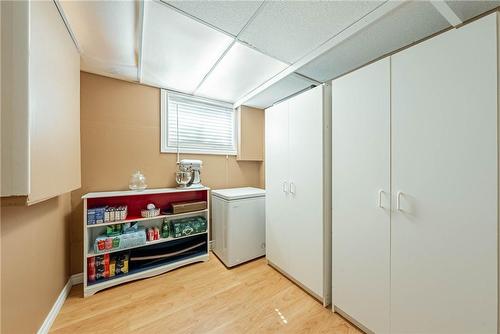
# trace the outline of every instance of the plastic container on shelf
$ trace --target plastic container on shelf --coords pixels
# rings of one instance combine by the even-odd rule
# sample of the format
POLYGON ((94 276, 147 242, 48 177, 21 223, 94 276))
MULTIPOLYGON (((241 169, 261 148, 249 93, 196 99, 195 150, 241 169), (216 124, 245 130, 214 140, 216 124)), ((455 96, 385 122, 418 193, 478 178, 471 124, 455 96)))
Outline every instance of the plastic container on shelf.
POLYGON ((150 218, 158 216, 160 214, 160 210, 159 208, 156 208, 152 209, 145 209, 141 210, 141 216, 144 218, 150 218))
POLYGON ((135 232, 127 233, 114 236, 105 236, 105 235, 97 237, 94 243, 94 253, 97 254, 105 253, 111 250, 115 250, 124 249, 137 246, 146 245, 146 233, 144 228, 140 228, 135 232))

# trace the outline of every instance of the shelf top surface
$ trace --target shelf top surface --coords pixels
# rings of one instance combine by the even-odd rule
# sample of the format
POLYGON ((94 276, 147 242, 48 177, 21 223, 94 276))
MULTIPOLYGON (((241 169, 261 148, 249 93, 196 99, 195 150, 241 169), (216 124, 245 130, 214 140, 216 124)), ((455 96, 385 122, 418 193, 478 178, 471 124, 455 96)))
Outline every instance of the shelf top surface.
POLYGON ((114 197, 125 196, 142 195, 146 195, 166 193, 186 192, 199 191, 205 191, 211 189, 207 187, 197 187, 195 188, 155 188, 140 190, 141 191, 136 190, 114 191, 98 192, 94 192, 88 193, 82 196, 82 199, 97 198, 114 197))

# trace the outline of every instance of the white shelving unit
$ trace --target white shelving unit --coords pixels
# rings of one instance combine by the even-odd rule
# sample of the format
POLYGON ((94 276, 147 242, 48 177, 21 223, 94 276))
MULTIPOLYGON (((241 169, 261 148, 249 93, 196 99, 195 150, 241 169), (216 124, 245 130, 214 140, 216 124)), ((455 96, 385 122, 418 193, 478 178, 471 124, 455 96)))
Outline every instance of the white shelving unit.
POLYGON ((84 202, 83 229, 84 233, 83 252, 83 283, 84 297, 90 296, 101 290, 130 281, 155 276, 183 266, 197 262, 208 261, 210 223, 209 204, 209 188, 203 186, 202 188, 180 189, 172 188, 148 189, 141 191, 117 191, 89 193, 81 197, 84 202), (131 269, 129 260, 129 273, 92 282, 88 282, 87 267, 87 260, 92 257, 121 252, 125 252, 160 244, 166 244, 174 241, 197 237, 205 235, 206 246, 199 252, 190 257, 184 257, 177 260, 173 260, 162 265, 157 265, 143 269, 131 269), (164 219, 178 219, 192 216, 204 216, 207 220, 207 228, 206 232, 175 238, 171 236, 152 241, 148 241, 143 245, 136 246, 120 249, 112 249, 95 254, 93 245, 96 237, 105 233, 106 226, 126 223, 137 222, 143 227, 160 226, 164 219), (87 209, 106 205, 113 206, 128 205, 128 215, 126 220, 95 224, 87 224, 87 209), (207 201, 207 209, 179 214, 163 214, 170 209, 170 203, 190 201, 197 201, 202 200, 207 201), (147 203, 153 203, 163 211, 159 216, 147 218, 140 217, 140 209, 144 209, 147 203))

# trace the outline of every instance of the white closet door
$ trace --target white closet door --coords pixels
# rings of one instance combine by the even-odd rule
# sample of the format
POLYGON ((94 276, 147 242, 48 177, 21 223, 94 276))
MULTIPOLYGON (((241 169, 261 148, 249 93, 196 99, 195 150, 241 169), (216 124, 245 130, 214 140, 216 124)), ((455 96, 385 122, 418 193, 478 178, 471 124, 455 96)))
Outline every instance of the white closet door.
POLYGON ((392 217, 391 244, 391 333, 497 333, 497 211, 498 207, 497 148, 497 53, 496 16, 492 15, 476 22, 433 38, 392 57, 392 148, 393 194, 400 192, 400 210, 396 210, 392 217))
POLYGON ((335 306, 370 330, 379 333, 389 333, 390 243, 390 59, 386 58, 343 77, 332 82, 333 144, 333 281, 332 301, 335 306))
POLYGON ((285 271, 289 271, 289 242, 290 218, 288 206, 289 176, 289 164, 288 157, 289 153, 288 144, 288 102, 283 102, 265 110, 265 156, 266 199, 266 256, 268 260, 285 271))
POLYGON ((291 189, 289 210, 291 215, 288 230, 292 242, 290 250, 291 262, 290 273, 293 277, 318 296, 323 297, 323 182, 323 86, 319 86, 289 100, 290 109, 289 118, 290 175, 291 189))

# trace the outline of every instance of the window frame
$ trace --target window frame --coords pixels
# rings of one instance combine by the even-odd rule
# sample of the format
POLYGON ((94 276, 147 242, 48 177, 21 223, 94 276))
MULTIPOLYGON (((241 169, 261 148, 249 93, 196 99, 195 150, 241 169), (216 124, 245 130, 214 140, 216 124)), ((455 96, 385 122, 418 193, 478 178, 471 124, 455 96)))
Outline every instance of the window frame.
POLYGON ((169 105, 168 100, 169 94, 182 95, 200 100, 223 105, 227 105, 231 107, 233 114, 233 144, 234 150, 213 150, 201 148, 185 148, 179 147, 179 153, 184 154, 201 154, 214 155, 237 156, 238 146, 238 124, 236 112, 230 103, 215 100, 191 95, 163 89, 161 89, 161 98, 160 103, 161 107, 160 124, 160 153, 177 153, 177 147, 168 146, 168 135, 169 131, 168 116, 168 107, 169 105))

